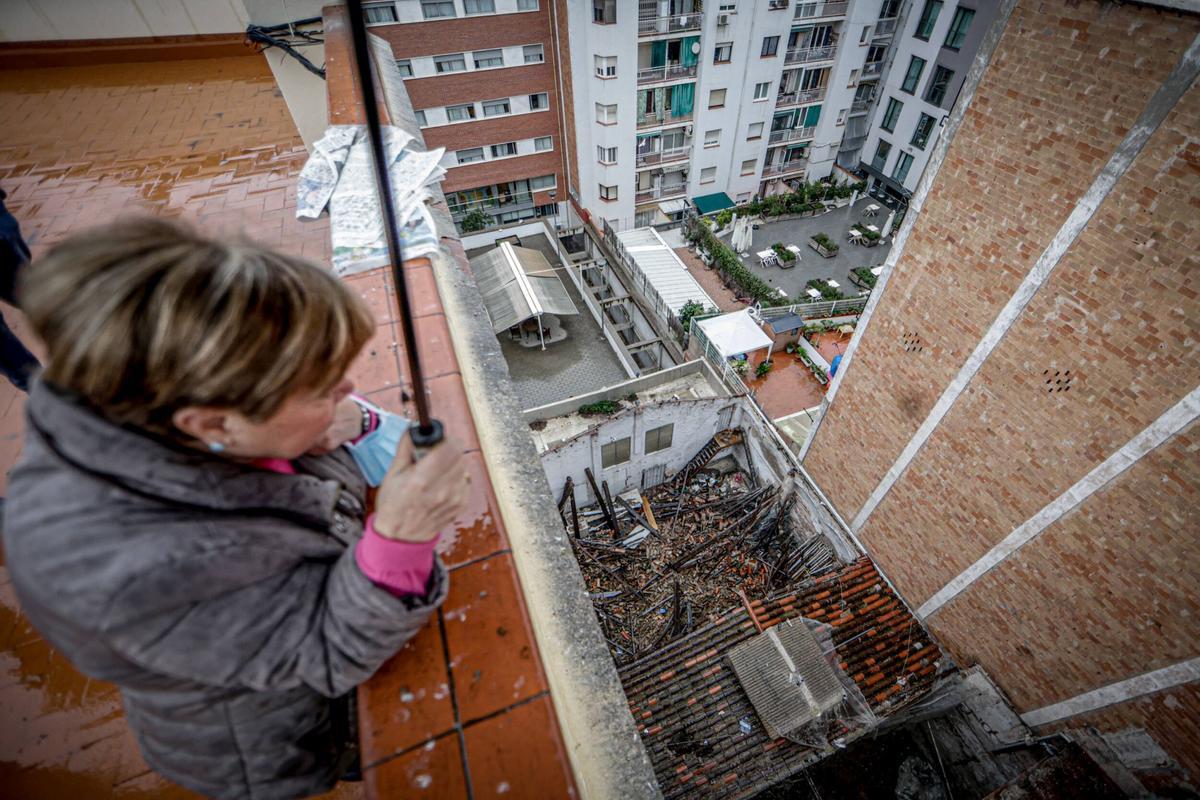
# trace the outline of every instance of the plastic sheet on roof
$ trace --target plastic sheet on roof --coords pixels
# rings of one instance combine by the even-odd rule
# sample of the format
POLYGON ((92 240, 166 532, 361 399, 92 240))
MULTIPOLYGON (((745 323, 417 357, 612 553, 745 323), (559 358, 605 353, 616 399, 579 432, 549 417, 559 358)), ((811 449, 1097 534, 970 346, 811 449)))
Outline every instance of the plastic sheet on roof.
POLYGON ((494 332, 498 333, 542 314, 571 315, 579 313, 562 283, 543 254, 536 250, 514 246, 503 242, 496 248, 471 259, 471 266, 494 332))
POLYGON ((750 315, 748 309, 698 321, 699 326, 722 357, 726 358, 768 347, 772 344, 772 339, 762 331, 761 327, 750 315))

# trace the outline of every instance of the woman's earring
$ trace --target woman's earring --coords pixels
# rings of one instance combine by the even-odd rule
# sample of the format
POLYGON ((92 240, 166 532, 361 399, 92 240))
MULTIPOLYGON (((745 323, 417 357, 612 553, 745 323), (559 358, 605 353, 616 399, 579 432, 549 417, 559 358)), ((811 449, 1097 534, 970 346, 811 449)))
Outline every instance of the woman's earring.
POLYGON ((221 453, 226 449, 224 444, 218 441, 208 442, 208 447, 211 452, 216 453, 221 453))

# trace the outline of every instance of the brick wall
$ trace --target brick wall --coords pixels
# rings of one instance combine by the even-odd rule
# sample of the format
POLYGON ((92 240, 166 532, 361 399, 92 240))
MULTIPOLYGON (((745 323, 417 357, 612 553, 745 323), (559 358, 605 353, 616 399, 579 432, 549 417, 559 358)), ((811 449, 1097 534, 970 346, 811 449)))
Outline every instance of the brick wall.
MULTIPOLYGON (((551 35, 549 5, 542 2, 540 11, 371 27, 371 31, 387 41, 398 59, 542 43, 546 61, 542 64, 406 79, 405 85, 415 110, 545 92, 549 95, 550 111, 516 115, 422 129, 427 145, 453 150, 544 136, 554 136, 554 151, 452 168, 443 184, 444 191, 456 191, 554 173, 559 201, 566 197, 564 137, 556 77, 557 62, 551 35)), ((551 203, 546 193, 536 195, 538 203, 551 203)))
MULTIPOLYGON (((907 601, 918 606, 1200 384, 1200 146, 1200 89, 1193 87, 1177 103, 858 534, 907 601)), ((1200 18, 1153 7, 1084 2, 1018 2, 942 166, 804 463, 845 518, 853 519, 1200 29, 1200 18)), ((1196 656, 1197 566, 1200 562, 1200 423, 1193 422, 931 615, 926 624, 961 664, 981 664, 1024 712, 1196 656)), ((1195 686, 1135 700, 1091 716, 1105 724, 1144 727, 1200 780, 1200 738, 1197 734, 1195 686)))

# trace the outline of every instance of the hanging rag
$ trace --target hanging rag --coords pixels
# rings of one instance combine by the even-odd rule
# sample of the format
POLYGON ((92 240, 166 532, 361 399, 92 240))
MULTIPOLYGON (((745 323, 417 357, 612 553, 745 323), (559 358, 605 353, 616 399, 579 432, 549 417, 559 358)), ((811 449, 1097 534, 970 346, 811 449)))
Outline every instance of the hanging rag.
MULTIPOLYGON (((328 205, 333 249, 333 268, 336 274, 344 276, 387 265, 389 260, 365 126, 331 126, 313 148, 313 152, 298 177, 297 219, 316 219, 328 205)), ((445 170, 440 163, 444 153, 443 147, 427 151, 410 147, 414 137, 393 126, 385 126, 383 130, 384 148, 388 162, 398 229, 405 258, 415 258, 437 252, 440 240, 426 203, 432 196, 431 188, 445 176, 445 170)))

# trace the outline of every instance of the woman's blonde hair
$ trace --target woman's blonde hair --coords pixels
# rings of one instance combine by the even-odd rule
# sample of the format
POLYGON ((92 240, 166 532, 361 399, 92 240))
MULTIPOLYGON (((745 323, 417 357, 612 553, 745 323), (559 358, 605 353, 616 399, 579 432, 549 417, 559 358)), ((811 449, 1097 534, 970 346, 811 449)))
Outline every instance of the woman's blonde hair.
POLYGON ((23 309, 49 353, 42 378, 51 384, 79 394, 111 420, 178 437, 171 421, 174 411, 187 406, 228 407, 258 422, 271 416, 295 391, 326 388, 337 382, 375 329, 370 312, 342 282, 320 266, 243 241, 225 243, 206 237, 179 223, 147 218, 122 221, 71 237, 25 268, 20 291, 23 309))

